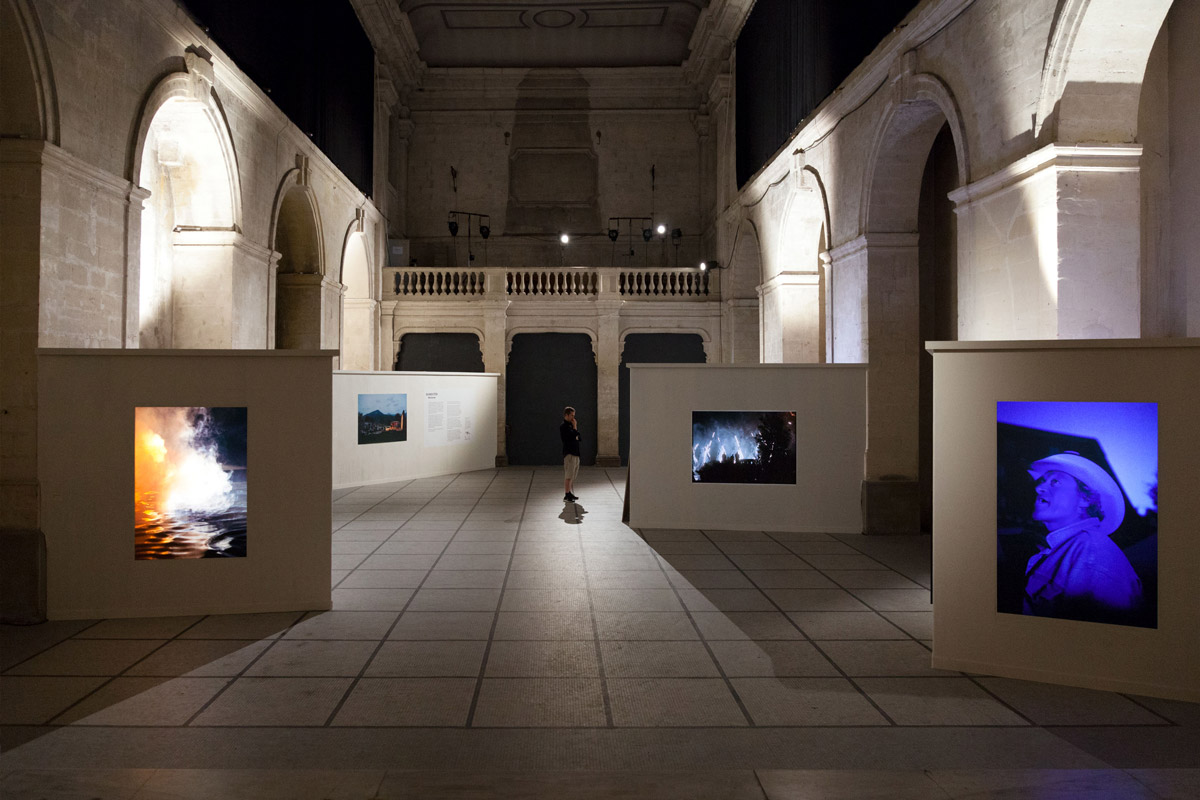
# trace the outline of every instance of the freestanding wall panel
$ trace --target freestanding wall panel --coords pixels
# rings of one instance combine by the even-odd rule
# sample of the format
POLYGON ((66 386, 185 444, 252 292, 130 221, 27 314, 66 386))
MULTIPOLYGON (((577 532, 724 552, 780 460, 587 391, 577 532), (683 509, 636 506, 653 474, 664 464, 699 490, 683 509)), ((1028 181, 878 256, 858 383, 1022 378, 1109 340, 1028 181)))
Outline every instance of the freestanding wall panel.
POLYGON ((700 365, 630 364, 630 523, 631 527, 862 533, 861 500, 866 434, 866 368, 862 365, 700 365), (795 485, 696 483, 692 482, 692 411, 796 411, 797 479, 795 485))
POLYGON ((494 468, 497 451, 497 373, 373 372, 336 371, 333 375, 333 404, 332 435, 334 488, 379 483, 494 468), (404 441, 358 444, 358 395, 406 395, 408 428, 404 441))
POLYGON ((1100 341, 929 343, 934 359, 934 528, 933 539, 934 635, 933 667, 1196 701, 1200 700, 1200 595, 1200 538, 1196 532, 1195 498, 1200 495, 1200 461, 1196 454, 1197 399, 1200 395, 1200 340, 1104 340, 1100 341), (1158 424, 1157 628, 1002 613, 997 611, 997 401, 1156 403, 1158 424))
POLYGON ((50 619, 131 617, 328 609, 330 605, 331 524, 330 379, 335 351, 165 350, 43 350, 39 350, 38 453, 42 528, 47 538, 47 609, 50 619), (135 561, 135 409, 141 407, 244 407, 246 411, 246 556, 235 558, 181 558, 135 561))

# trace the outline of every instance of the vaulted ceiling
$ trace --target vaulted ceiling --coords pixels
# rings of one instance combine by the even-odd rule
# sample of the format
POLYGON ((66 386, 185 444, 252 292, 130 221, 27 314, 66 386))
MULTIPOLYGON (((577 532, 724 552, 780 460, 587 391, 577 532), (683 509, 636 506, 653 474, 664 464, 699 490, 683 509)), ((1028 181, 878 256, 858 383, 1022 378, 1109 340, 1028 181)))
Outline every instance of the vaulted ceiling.
POLYGON ((430 67, 597 67, 680 66, 688 57, 690 40, 707 0, 392 0, 407 17, 418 45, 418 58, 430 67))

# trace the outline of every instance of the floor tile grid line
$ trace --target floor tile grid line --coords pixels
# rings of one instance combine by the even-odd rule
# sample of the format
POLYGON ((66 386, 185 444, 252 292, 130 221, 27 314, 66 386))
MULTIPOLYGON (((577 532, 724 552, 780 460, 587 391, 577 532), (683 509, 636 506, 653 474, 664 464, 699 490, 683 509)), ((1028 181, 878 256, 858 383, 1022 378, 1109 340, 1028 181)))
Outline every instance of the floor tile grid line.
MULTIPOLYGON (((845 679, 887 722, 889 726, 897 727, 897 723, 838 663, 820 646, 818 642, 809 637, 790 615, 749 576, 744 569, 731 559, 729 559, 731 564, 774 606, 801 636, 803 641, 809 642, 841 677, 845 679)), ((717 543, 707 531, 701 529, 701 533, 712 544, 717 548, 717 543)), ((771 539, 777 541, 766 532, 762 532, 771 539)))
MULTIPOLYGON (((971 683, 1008 710, 1030 725, 1037 726, 1033 720, 978 681, 975 676, 962 673, 971 683)), ((865 598, 855 593, 853 588, 841 587, 870 609, 874 613, 897 629, 911 640, 928 649, 924 642, 887 618, 865 598)), ((891 572, 900 574, 887 565, 866 553, 862 553, 891 572)), ((855 685, 864 696, 870 698, 854 678, 845 676, 855 685)), ((825 570, 810 564, 817 572, 836 583, 832 577, 826 574, 825 570)), ((906 676, 912 678, 939 678, 944 676, 906 676)), ((772 541, 779 541, 769 532, 764 532, 772 541)), ((820 649, 819 645, 814 642, 814 646, 820 649)), ((847 543, 853 549, 858 549, 847 543)), ((873 677, 887 677, 885 676, 869 676, 873 677)), ((975 726, 979 727, 993 727, 991 726, 975 726)), ((796 554, 803 560, 803 556, 796 554)))
MULTIPOLYGON (((276 643, 283 640, 287 633, 297 624, 305 618, 307 611, 297 612, 297 617, 287 628, 272 639, 269 645, 257 654, 240 670, 233 676, 229 678, 225 685, 209 699, 179 727, 192 727, 196 719, 201 715, 240 679, 246 676, 249 671, 273 649, 276 643)), ((355 516, 356 519, 384 501, 387 498, 383 498, 355 516)), ((402 489, 398 489, 387 496, 390 497, 402 489)), ((235 726, 239 727, 254 727, 252 726, 235 726)))
POLYGON ((1165 716, 1147 705, 1143 702, 1139 700, 1138 696, 1120 692, 1116 692, 1119 696, 1123 697, 1138 706, 1157 717, 1161 718, 1172 727, 1180 727, 1180 723, 1165 716))
MULTIPOLYGON (((351 682, 326 719, 322 727, 331 727, 333 721, 341 711, 348 699, 357 687, 400 621, 404 614, 415 599, 436 566, 438 560, 444 556, 455 536, 465 523, 466 516, 453 534, 444 544, 438 558, 425 574, 392 622, 360 669, 359 673, 351 682)), ((422 506, 422 510, 428 506, 455 481, 451 480, 422 506)), ((496 479, 496 472, 488 482, 488 487, 496 479)), ((478 503, 480 498, 476 498, 472 510, 478 503)))
POLYGON ((50 644, 44 648, 22 660, 9 666, 2 674, 6 675, 10 674, 12 670, 16 669, 29 661, 42 655, 54 648, 65 642, 76 638, 81 634, 101 624, 105 620, 101 619, 97 619, 83 629, 50 644))
POLYGON ((607 729, 615 727, 612 710, 612 706, 607 677, 601 646, 594 599, 592 593, 591 577, 587 561, 587 552, 583 545, 582 537, 580 537, 579 545, 584 571, 585 586, 587 593, 589 608, 589 614, 593 635, 593 641, 600 679, 602 699, 607 729))
MULTIPOLYGON (((723 666, 717 658, 709 642, 701 630, 693 615, 692 609, 687 606, 678 587, 672 582, 663 563, 663 559, 655 552, 656 556, 655 560, 658 566, 693 628, 698 638, 718 672, 721 679, 732 696, 737 706, 750 728, 758 727, 740 695, 737 691, 723 666)), ((639 537, 642 532, 638 530, 639 537)))
MULTIPOLYGON (((854 550, 859 554, 864 556, 894 572, 916 583, 929 592, 932 602, 932 596, 933 590, 932 585, 927 587, 906 575, 892 568, 869 553, 863 551, 841 536, 833 535, 834 540, 840 542, 854 550)), ((869 534, 850 534, 850 536, 866 536, 869 534)), ((930 563, 930 574, 932 574, 932 563, 930 563)), ((801 554, 796 554, 800 558, 804 558, 801 554)), ((932 554, 929 561, 932 562, 932 554)), ((766 534, 770 537, 770 532, 766 534)))
POLYGON ((520 537, 520 527, 523 522, 535 481, 533 472, 531 472, 529 482, 526 488, 525 499, 522 507, 521 518, 510 551, 492 620, 468 710, 465 727, 472 728, 483 686, 484 677, 487 668, 503 602, 504 596, 512 569, 512 565, 517 549, 517 543, 520 537))
MULTIPOLYGON (((922 640, 886 617, 882 611, 876 608, 866 599, 857 594, 854 588, 846 587, 837 582, 836 578, 827 574, 827 571, 812 564, 799 554, 793 554, 809 565, 814 571, 832 582, 842 590, 850 594, 858 601, 869 609, 885 622, 890 625, 910 640, 914 641, 926 649, 929 649, 922 640)), ((908 578, 882 562, 866 554, 859 552, 884 567, 887 571, 908 578)), ((771 540, 781 544, 771 533, 772 532, 762 532, 771 540)), ((757 582, 747 574, 746 578, 762 591, 757 582)), ((821 641, 848 641, 842 640, 824 639, 821 641)))
MULTIPOLYGON (((103 690, 128 671, 159 651, 187 631, 201 623, 208 616, 202 616, 171 637, 163 640, 161 644, 114 675, 110 676, 99 685, 57 713, 50 717, 45 724, 52 725, 54 720, 61 717, 103 690)), ((73 640, 81 633, 96 626, 90 626, 68 638, 73 640)), ((106 639, 110 641, 129 641, 118 639, 106 639)), ((74 677, 69 676, 54 676, 56 677, 74 677)), ((103 621, 97 621, 97 625, 103 621)), ((87 641, 85 638, 79 641, 87 641)))
MULTIPOLYGON (((277 642, 281 641, 288 631, 301 621, 308 612, 297 612, 297 618, 276 636, 272 638, 270 644, 248 661, 246 665, 234 675, 228 677, 226 684, 210 698, 179 727, 191 727, 193 722, 230 688, 236 681, 245 676, 247 672, 271 650, 277 642)), ((252 727, 250 726, 237 726, 241 727, 252 727)))

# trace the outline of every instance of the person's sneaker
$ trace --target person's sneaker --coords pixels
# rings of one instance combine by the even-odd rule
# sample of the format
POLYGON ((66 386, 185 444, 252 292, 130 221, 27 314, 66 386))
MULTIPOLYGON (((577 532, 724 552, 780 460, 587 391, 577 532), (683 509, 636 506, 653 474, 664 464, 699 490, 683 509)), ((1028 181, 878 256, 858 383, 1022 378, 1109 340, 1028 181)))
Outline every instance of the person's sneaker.
POLYGON ((578 497, 571 493, 567 493, 564 499, 572 502, 578 500, 578 497))

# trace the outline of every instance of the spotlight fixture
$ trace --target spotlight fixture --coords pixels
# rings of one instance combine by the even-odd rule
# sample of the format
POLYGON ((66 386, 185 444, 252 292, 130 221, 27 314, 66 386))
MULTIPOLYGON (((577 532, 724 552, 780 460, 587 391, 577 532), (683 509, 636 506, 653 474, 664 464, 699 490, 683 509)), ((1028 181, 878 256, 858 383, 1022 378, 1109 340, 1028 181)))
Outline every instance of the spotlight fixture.
POLYGON ((678 247, 681 242, 682 236, 682 230, 679 228, 674 228, 671 232, 671 238, 674 245, 678 247))
POLYGON ((490 226, 481 224, 479 227, 479 231, 481 236, 485 240, 489 238, 490 234, 490 226))
MULTIPOLYGON (((457 237, 460 229, 459 217, 465 217, 468 258, 468 264, 472 264, 476 260, 472 245, 472 221, 475 220, 475 225, 482 239, 487 240, 490 235, 490 215, 456 210, 449 210, 448 215, 448 228, 452 237, 457 237)), ((486 263, 486 246, 484 252, 484 258, 486 263)))
POLYGON ((653 230, 649 227, 645 227, 642 231, 642 235, 645 242, 649 242, 653 236, 653 230))
POLYGON ((459 229, 459 224, 456 219, 452 219, 448 221, 448 228, 450 233, 452 237, 456 237, 458 233, 459 229))
POLYGON ((665 225, 660 223, 656 229, 657 234, 661 236, 665 234, 667 230, 665 225))
POLYGON ((607 232, 608 237, 611 241, 615 243, 619 235, 619 230, 615 228, 610 228, 607 232))
POLYGON ((704 272, 722 269, 725 268, 715 261, 707 261, 709 262, 702 261, 699 265, 700 272, 704 272))
POLYGON ((569 243, 570 236, 566 233, 564 233, 559 236, 561 244, 565 245, 569 243))

